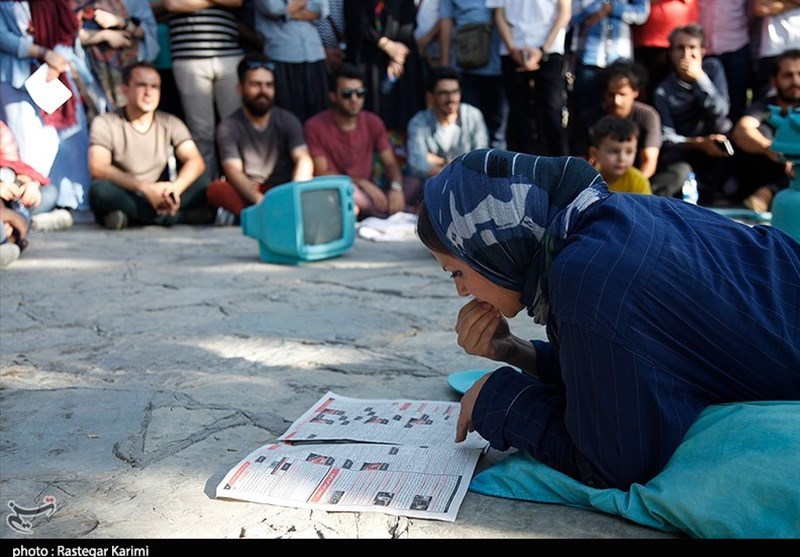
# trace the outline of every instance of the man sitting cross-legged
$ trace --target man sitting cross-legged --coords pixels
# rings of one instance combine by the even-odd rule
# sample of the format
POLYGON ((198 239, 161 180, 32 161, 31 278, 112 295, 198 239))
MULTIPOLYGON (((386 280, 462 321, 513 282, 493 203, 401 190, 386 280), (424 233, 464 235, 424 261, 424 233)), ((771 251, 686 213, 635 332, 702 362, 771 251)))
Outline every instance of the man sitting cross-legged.
POLYGON ((367 92, 363 72, 356 66, 345 62, 331 77, 329 96, 333 107, 308 119, 305 124, 305 134, 314 163, 314 175, 348 175, 355 185, 356 211, 360 219, 370 216, 383 217, 402 211, 412 211, 420 199, 421 183, 417 180, 409 180, 404 184, 400 167, 392 149, 384 123, 378 115, 363 109, 367 92), (374 171, 375 154, 380 160, 386 181, 377 180, 374 171))
POLYGON ((222 169, 225 179, 214 181, 208 188, 208 198, 212 206, 218 207, 215 224, 224 225, 236 223, 243 209, 251 205, 259 203, 267 190, 277 185, 292 181, 304 181, 313 178, 313 163, 304 139, 302 125, 298 117, 288 110, 275 106, 276 88, 281 86, 275 79, 275 66, 265 54, 254 52, 246 55, 238 65, 239 82, 237 88, 242 98, 242 107, 220 122, 216 133, 222 169))
POLYGON ((205 174, 206 165, 186 125, 176 116, 157 110, 160 100, 161 77, 154 65, 146 62, 135 62, 124 69, 122 77, 122 91, 127 104, 117 111, 97 116, 92 123, 90 132, 89 167, 93 179, 89 194, 89 203, 97 222, 107 228, 118 230, 133 224, 147 224, 170 225, 178 223, 195 224, 206 224, 212 221, 206 198, 207 178, 205 174), (174 151, 175 165, 169 164, 174 151))

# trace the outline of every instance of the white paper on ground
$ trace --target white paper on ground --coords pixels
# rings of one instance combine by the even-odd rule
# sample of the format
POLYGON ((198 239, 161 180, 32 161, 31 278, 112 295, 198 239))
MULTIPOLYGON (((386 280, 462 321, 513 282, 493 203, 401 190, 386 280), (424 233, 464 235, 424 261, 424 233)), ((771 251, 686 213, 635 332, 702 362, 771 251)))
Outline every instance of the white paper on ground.
POLYGON ((67 87, 57 78, 50 81, 46 81, 48 69, 47 64, 42 64, 25 82, 24 84, 34 102, 43 110, 48 114, 52 114, 72 96, 71 90, 67 87))
POLYGON ((416 215, 410 213, 398 212, 385 219, 374 217, 365 218, 360 224, 358 230, 358 235, 363 238, 378 242, 389 242, 404 241, 416 239, 416 223, 417 219, 416 215))

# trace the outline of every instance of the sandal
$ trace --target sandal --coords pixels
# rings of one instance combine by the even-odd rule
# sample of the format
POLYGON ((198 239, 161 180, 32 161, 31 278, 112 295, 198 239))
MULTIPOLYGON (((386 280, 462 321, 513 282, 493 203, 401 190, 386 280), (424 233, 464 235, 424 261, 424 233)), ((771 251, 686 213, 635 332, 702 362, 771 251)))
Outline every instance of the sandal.
POLYGON ((769 212, 774 194, 769 186, 762 186, 743 201, 743 205, 747 208, 759 213, 769 212))

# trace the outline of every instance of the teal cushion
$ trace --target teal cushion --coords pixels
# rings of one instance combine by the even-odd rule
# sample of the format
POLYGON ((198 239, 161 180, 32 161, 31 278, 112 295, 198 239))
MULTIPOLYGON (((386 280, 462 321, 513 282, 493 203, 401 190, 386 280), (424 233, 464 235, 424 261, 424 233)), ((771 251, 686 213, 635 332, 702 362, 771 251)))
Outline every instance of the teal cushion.
POLYGON ((591 488, 537 461, 526 453, 516 452, 475 476, 470 486, 471 491, 493 496, 547 503, 559 503, 618 515, 640 524, 667 532, 683 532, 694 538, 800 538, 800 402, 775 401, 717 405, 709 407, 699 416, 661 473, 644 485, 635 484, 627 491, 591 488))

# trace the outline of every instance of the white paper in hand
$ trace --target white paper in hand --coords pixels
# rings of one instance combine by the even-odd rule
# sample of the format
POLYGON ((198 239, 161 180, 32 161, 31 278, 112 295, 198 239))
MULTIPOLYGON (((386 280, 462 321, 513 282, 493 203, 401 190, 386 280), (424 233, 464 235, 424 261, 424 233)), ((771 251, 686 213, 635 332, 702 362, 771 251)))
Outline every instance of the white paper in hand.
POLYGON ((48 114, 52 114, 72 96, 71 90, 67 87, 57 78, 48 82, 46 79, 48 68, 47 64, 42 64, 24 83, 25 87, 28 91, 33 101, 43 110, 48 114))

